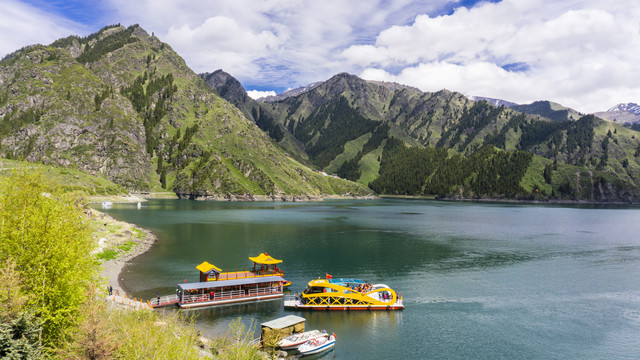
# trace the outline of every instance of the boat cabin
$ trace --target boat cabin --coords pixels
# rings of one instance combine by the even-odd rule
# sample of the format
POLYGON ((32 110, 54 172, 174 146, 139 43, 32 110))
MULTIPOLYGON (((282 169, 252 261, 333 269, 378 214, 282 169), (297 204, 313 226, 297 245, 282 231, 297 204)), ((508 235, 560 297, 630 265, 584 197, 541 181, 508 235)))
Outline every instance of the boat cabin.
POLYGON ((276 298, 283 296, 283 287, 285 280, 279 276, 267 276, 263 277, 243 278, 239 279, 211 281, 203 282, 178 284, 176 292, 178 297, 178 305, 183 308, 187 308, 218 305, 223 304, 276 298))
POLYGON ((220 275, 222 272, 222 270, 214 265, 211 264, 205 261, 196 267, 200 272, 200 282, 206 282, 210 280, 219 280, 220 275))

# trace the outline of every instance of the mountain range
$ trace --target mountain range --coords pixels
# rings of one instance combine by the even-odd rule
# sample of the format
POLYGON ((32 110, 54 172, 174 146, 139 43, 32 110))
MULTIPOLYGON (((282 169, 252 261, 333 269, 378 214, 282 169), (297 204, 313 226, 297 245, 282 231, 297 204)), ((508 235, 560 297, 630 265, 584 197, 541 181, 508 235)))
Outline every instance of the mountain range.
MULTIPOLYGON (((444 90, 432 93, 399 84, 363 80, 353 75, 342 73, 306 90, 274 100, 261 102, 230 95, 243 93, 240 82, 234 81, 235 91, 216 87, 211 78, 207 82, 230 102, 235 103, 266 130, 285 149, 309 165, 367 185, 379 193, 386 194, 433 196, 448 198, 498 198, 634 202, 638 200, 640 142, 635 131, 618 124, 547 101, 539 101, 526 105, 469 98, 460 93, 444 90)), ((228 79, 232 76, 217 70, 217 75, 228 79)))
MULTIPOLYGON (((221 71, 196 75, 172 48, 136 25, 128 27, 113 24, 87 37, 66 37, 46 46, 36 45, 21 49, 0 60, 0 154, 4 157, 73 168, 100 175, 131 190, 171 189, 183 198, 210 199, 305 199, 338 195, 365 196, 384 194, 473 199, 571 200, 602 202, 640 202, 640 134, 619 121, 609 121, 546 101, 523 105, 485 98, 471 98, 454 91, 426 92, 401 84, 365 80, 343 72, 330 79, 272 97, 252 100, 234 76, 221 71)), ((632 112, 634 108, 629 106, 617 111, 632 112)))

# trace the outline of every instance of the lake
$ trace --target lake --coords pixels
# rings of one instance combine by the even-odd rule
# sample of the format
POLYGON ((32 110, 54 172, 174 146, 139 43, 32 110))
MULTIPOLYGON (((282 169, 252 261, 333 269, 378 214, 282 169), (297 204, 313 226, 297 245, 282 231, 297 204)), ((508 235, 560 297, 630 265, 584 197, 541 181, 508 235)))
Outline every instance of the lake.
POLYGON ((310 280, 325 276, 361 278, 373 283, 384 283, 403 294, 405 310, 392 312, 308 312, 284 310, 282 300, 189 311, 205 334, 212 336, 225 334, 231 321, 241 316, 243 322, 259 324, 290 313, 306 318, 306 329, 326 329, 337 334, 336 348, 321 358, 332 359, 637 359, 640 355, 640 207, 609 206, 559 206, 383 199, 379 200, 341 200, 306 203, 241 202, 200 202, 184 200, 151 200, 138 209, 135 204, 116 204, 106 212, 114 217, 151 230, 160 238, 153 248, 127 265, 121 275, 123 287, 133 296, 146 298, 175 293, 176 283, 199 281, 196 266, 205 260, 225 270, 253 266, 247 258, 265 252, 282 261, 286 279, 292 280, 291 292, 301 292, 310 280))

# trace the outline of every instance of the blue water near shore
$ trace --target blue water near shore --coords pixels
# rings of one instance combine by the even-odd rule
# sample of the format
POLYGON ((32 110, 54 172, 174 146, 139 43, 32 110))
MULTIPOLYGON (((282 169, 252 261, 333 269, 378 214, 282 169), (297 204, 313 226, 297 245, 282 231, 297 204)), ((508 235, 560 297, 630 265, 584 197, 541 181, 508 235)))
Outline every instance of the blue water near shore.
POLYGON ((281 300, 193 311, 197 326, 210 336, 225 334, 231 321, 241 316, 244 323, 260 323, 292 313, 306 318, 307 329, 325 329, 338 335, 336 348, 322 358, 334 359, 640 359, 640 207, 609 206, 553 206, 381 199, 377 200, 346 200, 309 203, 245 203, 151 200, 138 210, 135 205, 117 204, 106 211, 114 217, 152 230, 160 239, 149 252, 133 260, 121 274, 122 283, 132 296, 147 298, 175 292, 176 283, 198 281, 196 266, 204 260, 228 270, 252 266, 247 257, 264 252, 283 260, 287 278, 293 281, 292 292, 302 291, 309 280, 331 273, 336 277, 353 277, 389 285, 404 295, 406 310, 393 312, 313 312, 285 311, 281 300))

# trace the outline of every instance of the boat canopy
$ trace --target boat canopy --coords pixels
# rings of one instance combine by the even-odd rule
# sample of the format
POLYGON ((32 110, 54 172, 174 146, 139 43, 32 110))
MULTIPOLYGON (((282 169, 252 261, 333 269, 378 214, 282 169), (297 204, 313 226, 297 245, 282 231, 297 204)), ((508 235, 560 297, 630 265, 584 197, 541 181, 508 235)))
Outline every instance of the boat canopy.
POLYGON ((205 274, 212 270, 214 270, 218 272, 221 272, 222 270, 214 265, 211 264, 206 261, 204 261, 204 262, 197 266, 196 269, 205 274))
POLYGON ((360 279, 346 278, 339 278, 337 279, 328 279, 327 281, 332 284, 344 285, 345 284, 363 284, 367 283, 365 281, 360 279))
POLYGON ((282 282, 286 281, 280 276, 267 276, 265 277, 257 277, 237 279, 227 280, 222 280, 211 282, 186 283, 182 284, 178 284, 178 288, 182 290, 195 290, 216 288, 229 286, 246 285, 262 283, 278 282, 282 282))
POLYGON ((249 257, 250 260, 258 264, 263 264, 268 265, 277 264, 282 262, 282 260, 275 259, 267 254, 266 253, 262 253, 256 257, 249 257))
POLYGON ((287 327, 294 326, 297 324, 305 322, 305 318, 299 316, 291 315, 287 315, 287 316, 266 322, 261 324, 262 327, 268 327, 274 329, 282 329, 287 327))

